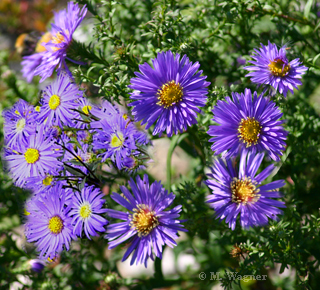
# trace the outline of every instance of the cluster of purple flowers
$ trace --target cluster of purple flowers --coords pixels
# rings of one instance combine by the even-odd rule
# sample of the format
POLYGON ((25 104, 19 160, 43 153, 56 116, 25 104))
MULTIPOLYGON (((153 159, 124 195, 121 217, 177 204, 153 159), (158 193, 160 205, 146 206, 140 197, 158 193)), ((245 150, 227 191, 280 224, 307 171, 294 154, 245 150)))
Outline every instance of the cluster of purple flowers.
MULTIPOLYGON (((125 214, 127 225, 124 232, 122 223, 109 225, 105 238, 109 239, 111 248, 134 236, 130 250, 126 253, 125 258, 136 249, 132 260, 146 265, 149 258, 154 259, 152 251, 161 259, 162 245, 174 246, 178 230, 184 230, 178 219, 181 206, 177 206, 166 212, 167 207, 171 206, 175 196, 164 189, 160 182, 149 183, 147 175, 142 180, 137 178, 137 184, 131 179, 130 186, 134 194, 134 198, 125 187, 121 188, 129 202, 115 192, 111 197, 121 205, 133 212, 129 215, 104 207, 106 200, 100 189, 100 179, 96 177, 92 169, 95 165, 107 163, 110 171, 126 171, 130 174, 144 167, 145 160, 149 158, 145 147, 151 143, 145 132, 138 130, 135 124, 121 107, 117 107, 106 101, 102 101, 100 105, 93 104, 84 96, 84 92, 74 82, 65 64, 66 50, 72 39, 72 34, 83 18, 86 12, 85 7, 80 10, 77 4, 70 2, 67 9, 55 14, 55 22, 50 33, 43 36, 40 51, 35 55, 26 57, 23 63, 23 73, 31 78, 35 75, 40 75, 43 80, 52 74, 54 68, 58 69, 57 78, 43 90, 39 104, 35 107, 22 100, 18 101, 12 108, 4 111, 3 116, 5 120, 5 145, 3 153, 7 168, 13 179, 15 185, 31 191, 31 196, 25 206, 25 233, 28 242, 35 242, 41 260, 52 260, 64 249, 69 250, 72 240, 84 236, 89 239, 106 231, 106 227, 109 223, 105 216, 108 212, 109 216, 122 219, 125 214)), ((175 70, 180 70, 185 66, 185 75, 181 81, 188 77, 192 79, 199 64, 193 66, 185 56, 175 70)), ((191 102, 187 94, 188 90, 184 89, 183 101, 178 106, 185 106, 184 102, 191 102)), ((194 104, 204 105, 206 92, 202 93, 200 102, 194 104)), ((195 123, 195 118, 190 116, 188 124, 195 123)), ((170 98, 171 91, 167 88, 166 97, 170 98)))
MULTIPOLYGON (((146 156, 143 147, 151 142, 144 132, 138 130, 125 111, 104 100, 100 105, 91 104, 84 96, 84 92, 74 83, 66 73, 60 72, 56 80, 43 91, 40 106, 34 107, 21 99, 12 108, 4 111, 5 127, 5 144, 4 157, 7 162, 7 168, 17 186, 30 190, 32 194, 25 207, 27 241, 35 243, 42 259, 53 260, 64 248, 69 250, 71 241, 84 235, 89 239, 105 231, 109 221, 103 215, 108 211, 110 217, 122 217, 121 213, 103 208, 105 200, 98 186, 100 181, 92 179, 90 165, 94 162, 102 164, 106 162, 119 170, 125 170, 131 173, 143 167, 143 160, 146 156)), ((166 192, 159 181, 150 186, 146 174, 143 183, 138 177, 136 186, 132 179, 130 185, 135 197, 127 197, 131 204, 130 210, 139 212, 127 218, 130 236, 136 236, 129 253, 138 248, 133 260, 146 264, 149 258, 153 259, 152 248, 156 256, 161 257, 162 245, 167 244, 171 246, 175 245, 174 241, 177 237, 177 231, 181 229, 180 221, 176 219, 181 211, 181 205, 169 211, 164 211, 174 201, 174 194, 166 192), (155 237, 161 236, 162 240, 154 244, 155 237), (149 247, 147 252, 141 249, 149 247)), ((123 237, 114 241, 114 234, 128 236, 120 224, 109 225, 106 237, 110 240, 110 248, 123 241, 123 237)), ((119 204, 128 208, 126 199, 114 193, 113 197, 119 204)), ((122 190, 127 196, 128 190, 122 186, 122 190)))
MULTIPOLYGON (((146 63, 142 64, 131 80, 132 120, 122 108, 103 100, 99 105, 93 104, 84 96, 84 92, 73 81, 65 62, 73 33, 86 15, 87 9, 69 1, 67 9, 56 13, 51 31, 44 35, 36 54, 25 57, 23 63, 23 72, 30 82, 34 75, 41 75, 41 82, 58 69, 57 78, 43 91, 39 106, 35 107, 22 100, 3 113, 5 121, 5 140, 4 157, 15 185, 32 191, 32 195, 26 203, 26 237, 29 242, 35 242, 41 258, 54 259, 64 248, 69 249, 72 240, 84 235, 89 239, 105 231, 111 249, 128 240, 130 244, 124 255, 123 261, 132 253, 131 264, 146 263, 149 259, 162 258, 163 245, 176 246, 177 231, 186 231, 179 220, 181 205, 165 210, 174 203, 175 196, 163 188, 160 182, 156 181, 150 185, 147 175, 128 181, 132 194, 126 186, 119 186, 123 194, 113 193, 110 198, 125 208, 125 212, 104 207, 105 199, 99 187, 100 181, 93 172, 97 164, 107 163, 116 173, 124 170, 131 174, 144 167, 144 162, 148 157, 144 146, 152 144, 146 134, 138 130, 134 122, 142 121, 147 129, 154 125, 153 135, 166 133, 168 137, 183 131, 197 122, 197 115, 206 104, 209 83, 199 70, 200 64, 191 62, 186 55, 182 57, 169 51, 159 53, 152 61, 152 67, 146 63), (110 225, 105 215, 122 221, 110 225)), ((237 218, 240 214, 240 225, 245 228, 268 224, 268 218, 275 220, 282 211, 277 208, 285 207, 283 202, 272 199, 282 197, 278 189, 286 184, 282 179, 264 185, 260 185, 276 167, 272 164, 259 173, 259 167, 265 155, 277 162, 285 149, 287 132, 283 127, 282 112, 270 98, 247 89, 242 94, 234 93, 224 101, 219 101, 212 111, 214 124, 208 130, 214 153, 222 155, 211 168, 210 178, 205 182, 214 193, 206 198, 219 219, 226 221, 231 229, 235 229, 237 218), (240 156, 239 168, 236 165, 236 156, 240 156)), ((302 83, 298 80, 307 69, 298 60, 287 61, 285 47, 279 49, 269 42, 268 46, 254 52, 252 66, 245 67, 255 83, 272 86, 284 96, 302 83)))
MULTIPOLYGON (((145 168, 137 157, 142 154, 143 150, 141 148, 151 142, 150 141, 145 134, 137 129, 133 122, 129 118, 126 113, 114 109, 109 103, 105 102, 102 107, 104 114, 98 113, 100 117, 99 121, 92 122, 92 128, 96 130, 93 136, 93 149, 97 151, 103 162, 107 159, 111 159, 112 162, 115 163, 118 169, 125 169, 130 170, 136 168, 140 169, 145 168)), ((94 114, 95 110, 91 113, 94 114)))
MULTIPOLYGON (((231 229, 235 229, 237 217, 240 214, 240 225, 245 228, 256 226, 262 226, 268 224, 268 218, 277 220, 277 215, 283 212, 278 207, 285 207, 284 203, 273 199, 281 197, 279 188, 285 185, 284 180, 275 181, 265 185, 260 185, 272 172, 275 168, 273 163, 257 175, 256 175, 265 153, 275 161, 279 161, 286 145, 285 141, 288 133, 282 126, 285 121, 280 119, 283 114, 273 101, 263 93, 258 96, 257 92, 252 93, 246 88, 244 94, 232 93, 232 98, 226 97, 226 101, 219 101, 212 111, 216 125, 209 126, 208 134, 213 137, 209 141, 214 142, 211 148, 216 154, 222 154, 222 158, 218 159, 211 169, 212 173, 207 175, 210 179, 205 182, 214 193, 207 197, 207 201, 215 211, 217 217, 221 220, 225 219, 231 229), (235 164, 237 155, 240 155, 239 169, 235 164)), ((254 65, 243 68, 252 72, 246 76, 251 76, 253 82, 266 87, 270 85, 286 97, 288 90, 292 92, 294 88, 301 84, 300 78, 307 68, 301 65, 298 58, 289 62, 286 56, 286 47, 279 48, 269 42, 267 47, 263 45, 259 52, 256 48, 252 57, 255 61, 249 61, 254 65)))

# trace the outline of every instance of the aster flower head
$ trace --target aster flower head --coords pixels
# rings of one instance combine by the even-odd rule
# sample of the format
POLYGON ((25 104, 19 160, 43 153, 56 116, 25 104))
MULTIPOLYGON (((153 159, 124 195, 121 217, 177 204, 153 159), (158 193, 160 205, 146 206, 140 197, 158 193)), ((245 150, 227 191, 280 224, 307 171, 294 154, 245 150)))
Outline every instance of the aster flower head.
POLYGON ((50 173, 47 173, 43 176, 37 176, 26 178, 23 187, 31 191, 35 194, 42 192, 54 186, 59 183, 66 184, 66 180, 60 180, 55 177, 59 175, 59 171, 63 169, 62 164, 61 162, 61 167, 54 170, 51 170, 50 173))
POLYGON ((25 57, 22 63, 23 67, 22 71, 29 81, 36 75, 42 76, 40 82, 51 76, 57 66, 59 70, 63 65, 68 71, 65 61, 67 57, 67 49, 71 43, 73 34, 84 18, 87 12, 85 5, 81 9, 78 4, 70 1, 67 8, 55 13, 54 14, 54 23, 51 24, 51 31, 46 35, 50 35, 50 37, 46 37, 38 46, 43 48, 37 50, 41 52, 25 57))
POLYGON ((211 169, 212 173, 208 174, 209 179, 205 182, 212 191, 213 194, 207 196, 207 201, 214 210, 217 217, 221 220, 225 219, 231 229, 234 230, 236 225, 237 216, 240 215, 240 223, 243 228, 247 228, 257 226, 263 226, 268 223, 268 219, 277 220, 277 214, 284 214, 279 208, 285 208, 284 202, 271 199, 282 197, 278 189, 285 185, 284 180, 278 180, 264 185, 260 185, 272 172, 275 167, 273 164, 270 165, 258 174, 256 174, 263 159, 265 153, 254 154, 250 152, 248 153, 242 153, 240 157, 239 170, 236 169, 235 160, 227 159, 218 159, 211 169))
POLYGON ((111 209, 107 210, 108 215, 113 218, 121 219, 123 222, 111 224, 107 227, 107 234, 105 238, 109 239, 109 250, 130 239, 130 244, 123 257, 122 261, 126 260, 131 253, 134 252, 131 259, 131 265, 134 264, 144 263, 146 267, 149 258, 154 260, 154 254, 161 259, 162 257, 162 246, 166 244, 171 247, 176 245, 177 231, 186 231, 181 224, 182 221, 177 219, 181 210, 181 205, 177 206, 170 210, 165 211, 173 202, 175 196, 163 188, 160 182, 155 181, 153 184, 149 185, 148 175, 145 175, 142 181, 138 175, 135 183, 132 178, 129 182, 133 195, 130 192, 125 186, 120 186, 123 196, 115 192, 111 195, 112 199, 127 209, 127 213, 111 209))
POLYGON ((76 84, 72 82, 68 75, 65 73, 61 72, 58 76, 56 80, 48 86, 46 88, 43 92, 41 103, 42 103, 41 109, 39 114, 37 120, 45 123, 45 125, 49 127, 55 125, 62 126, 62 124, 66 125, 71 124, 75 114, 73 110, 78 109, 79 104, 75 101, 80 97, 84 94, 83 93, 76 84))
POLYGON ((82 231, 84 231, 86 236, 91 240, 91 236, 96 236, 99 234, 96 232, 105 232, 104 226, 108 224, 107 220, 100 215, 106 212, 102 207, 105 202, 103 195, 99 189, 92 186, 85 186, 81 191, 81 193, 75 192, 73 198, 72 209, 70 214, 73 218, 72 223, 74 226, 73 233, 82 238, 82 231))
POLYGON ((132 112, 137 122, 143 120, 141 124, 147 123, 146 128, 147 130, 152 124, 156 123, 153 131, 153 135, 160 134, 166 130, 167 135, 170 136, 187 129, 187 127, 197 123, 196 119, 197 115, 201 110, 197 107, 202 107, 206 104, 207 87, 210 83, 205 81, 206 76, 201 76, 202 71, 198 71, 200 64, 197 62, 193 64, 185 54, 181 59, 179 54, 175 55, 170 51, 158 53, 157 58, 152 60, 153 69, 149 64, 145 63, 139 66, 140 72, 135 72, 136 78, 132 78, 130 88, 134 90, 130 97, 134 101, 129 105, 133 107, 132 112))
POLYGON ((103 163, 107 158, 111 158, 112 161, 116 163, 118 169, 122 169, 123 165, 123 161, 125 157, 130 155, 132 151, 136 148, 134 137, 134 132, 131 126, 127 126, 127 121, 123 117, 117 114, 109 119, 103 119, 99 121, 91 123, 93 128, 99 128, 93 138, 93 146, 94 150, 105 150, 100 155, 103 163))
POLYGON ((262 44, 260 49, 254 49, 254 52, 252 56, 253 60, 249 62, 254 66, 247 66, 243 68, 251 72, 245 76, 252 77, 250 81, 259 84, 271 85, 277 92, 277 90, 286 97, 288 90, 293 94, 293 88, 298 89, 298 85, 303 83, 299 80, 308 68, 302 65, 298 58, 295 59, 289 62, 286 56, 286 47, 284 46, 278 49, 276 45, 271 43, 268 41, 267 47, 262 44))
POLYGON ((35 121, 37 114, 34 109, 32 105, 29 104, 25 101, 20 99, 12 108, 8 110, 4 110, 3 115, 5 122, 4 126, 5 140, 7 146, 13 148, 11 149, 16 149, 20 148, 20 144, 26 142, 29 136, 35 133, 36 128, 35 121))
POLYGON ((91 103, 86 97, 82 97, 77 100, 78 106, 77 111, 78 109, 78 112, 76 111, 73 112, 75 117, 74 118, 74 119, 72 127, 84 129, 88 127, 88 121, 90 121, 89 117, 90 117, 92 110, 93 110, 97 107, 91 103))
POLYGON ((98 106, 94 106, 90 109, 90 113, 101 120, 105 119, 109 119, 111 116, 119 114, 118 110, 109 102, 106 100, 102 100, 101 105, 102 106, 96 107, 98 106))
POLYGON ((256 91, 252 95, 250 89, 245 89, 244 94, 232 93, 232 99, 226 96, 226 101, 218 101, 212 112, 214 116, 212 120, 219 125, 211 125, 207 133, 214 138, 208 140, 215 143, 210 147, 217 154, 224 153, 224 157, 234 156, 241 152, 245 152, 250 151, 254 153, 266 151, 271 158, 276 161, 280 160, 279 156, 285 148, 285 142, 288 132, 284 130, 282 125, 286 120, 279 120, 283 115, 275 103, 262 95, 258 96, 256 91))
POLYGON ((20 150, 6 150, 4 157, 7 162, 8 169, 17 186, 23 187, 24 184, 27 178, 37 176, 43 176, 56 170, 61 167, 61 163, 58 159, 61 155, 59 146, 55 145, 53 139, 44 137, 44 126, 38 126, 35 133, 29 136, 26 142, 21 143, 20 150))
POLYGON ((41 200, 37 199, 33 200, 33 205, 29 207, 29 215, 27 215, 26 232, 27 242, 36 242, 37 248, 40 253, 40 258, 54 258, 62 251, 64 245, 68 251, 69 249, 71 240, 75 238, 72 232, 73 231, 72 220, 69 214, 70 206, 66 206, 65 201, 66 196, 65 195, 64 190, 61 185, 52 188, 41 196, 41 200))

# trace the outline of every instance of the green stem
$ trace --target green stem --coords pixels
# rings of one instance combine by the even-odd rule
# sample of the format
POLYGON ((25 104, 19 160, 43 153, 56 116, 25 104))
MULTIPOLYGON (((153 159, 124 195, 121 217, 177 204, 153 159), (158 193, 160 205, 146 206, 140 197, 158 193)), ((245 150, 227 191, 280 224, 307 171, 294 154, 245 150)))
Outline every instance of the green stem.
POLYGON ((112 20, 112 16, 110 15, 112 10, 112 0, 110 0, 109 3, 109 16, 110 30, 111 34, 113 34, 114 30, 112 20))
POLYGON ((188 133, 185 133, 181 135, 176 135, 172 137, 169 149, 168 148, 167 163, 167 189, 170 193, 171 187, 171 160, 173 152, 175 148, 183 139, 189 135, 188 133))
POLYGON ((8 87, 12 88, 16 95, 20 98, 26 101, 29 101, 26 98, 26 97, 19 89, 17 85, 17 80, 15 76, 14 75, 10 75, 5 81, 8 86, 8 87))
POLYGON ((211 33, 210 34, 210 35, 203 39, 202 42, 204 42, 211 37, 218 33, 221 28, 225 25, 226 21, 226 19, 223 19, 223 22, 211 33))
POLYGON ((160 281, 159 282, 164 280, 163 274, 162 271, 162 259, 161 259, 157 257, 155 259, 155 271, 154 278, 158 281, 156 282, 160 281))
POLYGON ((289 16, 284 14, 276 13, 273 10, 261 9, 261 5, 259 10, 254 8, 256 7, 250 8, 245 9, 249 12, 260 12, 263 14, 267 14, 272 16, 276 16, 284 19, 288 21, 291 21, 300 23, 306 25, 314 26, 312 22, 295 18, 289 16))

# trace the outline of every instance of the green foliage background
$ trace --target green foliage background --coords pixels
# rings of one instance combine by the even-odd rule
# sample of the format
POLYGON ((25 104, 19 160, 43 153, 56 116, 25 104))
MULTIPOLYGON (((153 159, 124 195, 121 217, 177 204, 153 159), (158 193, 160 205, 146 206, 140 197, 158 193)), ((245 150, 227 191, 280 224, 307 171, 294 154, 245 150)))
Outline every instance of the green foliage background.
MULTIPOLYGON (((320 250, 319 226, 320 188, 320 120, 319 116, 320 100, 319 76, 320 72, 320 23, 317 13, 320 9, 314 1, 264 0, 248 0, 212 1, 208 0, 156 1, 145 0, 107 1, 96 1, 80 0, 79 4, 86 4, 91 14, 91 20, 80 29, 87 39, 84 43, 74 41, 68 52, 70 58, 88 62, 84 67, 70 64, 77 83, 82 84, 90 98, 104 98, 125 104, 129 102, 129 83, 139 65, 155 57, 158 52, 171 49, 174 53, 187 54, 191 61, 200 63, 204 74, 211 83, 208 101, 203 114, 199 116, 199 123, 191 128, 181 137, 172 137, 172 149, 179 145, 190 157, 194 165, 187 176, 172 178, 168 185, 177 197, 175 203, 183 206, 182 219, 188 219, 184 226, 189 230, 186 238, 174 248, 175 258, 181 253, 193 254, 201 269, 196 271, 189 268, 186 272, 162 278, 159 271, 152 277, 133 279, 121 278, 115 263, 121 259, 125 249, 119 248, 106 259, 104 254, 107 243, 102 236, 91 241, 78 239, 71 251, 62 253, 59 264, 48 266, 39 274, 29 271, 26 261, 37 256, 34 247, 28 244, 19 245, 16 238, 22 235, 18 230, 23 221, 23 203, 29 194, 14 186, 3 170, 0 171, 0 287, 6 289, 23 274, 31 279, 24 289, 120 289, 150 289, 154 288, 177 289, 210 289, 220 281, 210 280, 210 272, 220 272, 223 279, 220 283, 228 289, 318 289, 320 282, 319 268, 320 250), (284 179, 288 181, 283 191, 287 207, 279 222, 270 222, 269 226, 242 231, 239 225, 232 232, 224 222, 220 223, 213 218, 213 211, 204 202, 209 191, 202 181, 206 179, 205 170, 214 160, 206 132, 212 121, 212 109, 218 99, 223 99, 232 92, 243 92, 245 88, 257 89, 245 75, 240 60, 249 60, 253 49, 259 47, 260 43, 267 44, 268 40, 280 46, 286 44, 288 60, 299 58, 309 69, 299 90, 285 99, 277 94, 274 98, 283 111, 286 129, 290 131, 285 152, 277 167, 276 179, 284 179), (237 271, 241 275, 268 275, 267 281, 240 282, 228 280, 227 271, 237 271), (276 263, 280 263, 280 273, 290 266, 294 273, 292 277, 277 275, 271 279, 270 274, 276 263), (233 258, 229 253, 233 245, 241 243, 243 254, 240 259, 233 258), (207 280, 199 279, 199 272, 207 273, 207 280)), ((37 77, 30 85, 10 70, 9 51, 0 51, 0 109, 11 107, 20 97, 35 105, 39 100, 37 77)), ((125 175, 115 184, 108 184, 114 191, 118 190, 117 184, 125 183, 125 175)), ((108 206, 115 206, 107 195, 108 206)), ((0 136, 3 147, 3 134, 1 130, 0 136)), ((271 162, 264 160, 264 167, 271 162)))

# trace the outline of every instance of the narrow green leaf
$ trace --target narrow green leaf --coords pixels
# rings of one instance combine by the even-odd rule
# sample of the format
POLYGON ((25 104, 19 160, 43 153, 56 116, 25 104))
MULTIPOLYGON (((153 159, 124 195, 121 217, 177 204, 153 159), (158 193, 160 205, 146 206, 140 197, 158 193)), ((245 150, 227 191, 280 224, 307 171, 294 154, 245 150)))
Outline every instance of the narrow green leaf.
POLYGON ((314 1, 315 0, 308 0, 305 6, 304 15, 304 16, 307 20, 309 17, 310 12, 312 5, 314 1))

